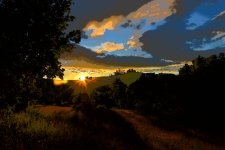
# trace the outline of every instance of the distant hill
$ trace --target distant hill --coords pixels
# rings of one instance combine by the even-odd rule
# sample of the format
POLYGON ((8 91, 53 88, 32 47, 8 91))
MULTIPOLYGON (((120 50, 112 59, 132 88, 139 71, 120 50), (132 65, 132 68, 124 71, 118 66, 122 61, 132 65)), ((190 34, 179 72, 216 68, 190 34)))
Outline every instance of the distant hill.
POLYGON ((129 85, 137 80, 141 75, 141 73, 139 72, 131 72, 121 75, 115 75, 104 77, 97 77, 89 78, 84 81, 74 80, 69 80, 68 83, 70 85, 73 87, 74 87, 75 91, 76 94, 86 92, 89 94, 96 88, 102 86, 107 85, 111 85, 115 79, 119 78, 123 82, 127 85, 129 85))

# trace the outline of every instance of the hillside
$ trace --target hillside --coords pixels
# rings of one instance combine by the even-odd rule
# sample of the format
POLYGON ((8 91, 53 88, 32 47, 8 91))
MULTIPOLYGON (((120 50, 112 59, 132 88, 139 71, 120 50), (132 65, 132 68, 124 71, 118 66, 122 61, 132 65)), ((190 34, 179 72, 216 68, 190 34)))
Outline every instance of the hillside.
POLYGON ((131 73, 122 74, 124 75, 120 75, 114 76, 116 75, 105 77, 94 77, 90 79, 86 79, 83 83, 83 81, 75 80, 69 80, 68 83, 70 85, 73 87, 74 87, 75 91, 76 94, 84 92, 86 92, 90 94, 92 90, 93 90, 98 87, 106 85, 111 85, 115 79, 119 78, 119 79, 127 85, 129 85, 137 80, 141 75, 141 73, 137 72, 129 72, 131 73))

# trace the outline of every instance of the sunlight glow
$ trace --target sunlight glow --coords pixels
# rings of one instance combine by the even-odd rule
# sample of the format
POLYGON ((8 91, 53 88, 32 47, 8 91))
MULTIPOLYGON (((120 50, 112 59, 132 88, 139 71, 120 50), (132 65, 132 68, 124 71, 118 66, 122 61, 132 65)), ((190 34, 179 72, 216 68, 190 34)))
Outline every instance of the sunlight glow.
POLYGON ((69 83, 68 82, 68 80, 60 80, 57 79, 53 80, 53 82, 55 86, 59 86, 65 84, 69 83))
POLYGON ((81 75, 80 78, 81 81, 85 81, 86 79, 87 78, 83 75, 81 75))

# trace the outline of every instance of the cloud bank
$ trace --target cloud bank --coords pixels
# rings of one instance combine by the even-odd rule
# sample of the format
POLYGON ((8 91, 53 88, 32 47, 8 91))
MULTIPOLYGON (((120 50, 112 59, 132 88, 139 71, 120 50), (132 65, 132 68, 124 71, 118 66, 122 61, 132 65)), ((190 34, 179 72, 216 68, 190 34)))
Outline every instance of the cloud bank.
POLYGON ((83 29, 84 32, 81 44, 76 51, 75 49, 71 55, 72 56, 66 55, 65 59, 69 62, 73 62, 73 59, 82 60, 95 64, 114 66, 143 66, 166 65, 193 59, 199 55, 206 56, 223 52, 225 47, 225 0, 137 0, 125 0, 121 1, 117 0, 110 0, 106 1, 102 0, 77 0, 75 3, 75 8, 72 13, 78 13, 77 24, 78 25, 72 24, 73 28, 83 29))

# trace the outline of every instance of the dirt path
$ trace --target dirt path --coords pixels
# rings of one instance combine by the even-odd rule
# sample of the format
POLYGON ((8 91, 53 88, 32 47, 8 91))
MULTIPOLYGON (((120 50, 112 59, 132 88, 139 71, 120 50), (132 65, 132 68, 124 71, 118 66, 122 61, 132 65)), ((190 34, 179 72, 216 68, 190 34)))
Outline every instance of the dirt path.
POLYGON ((90 110, 90 112, 82 111, 79 110, 77 111, 71 107, 65 107, 46 105, 35 105, 34 109, 51 118, 53 118, 54 124, 58 125, 58 126, 62 125, 69 126, 65 129, 69 132, 69 138, 70 134, 78 137, 78 140, 83 139, 80 141, 90 143, 98 147, 92 149, 100 149, 109 150, 113 149, 124 150, 147 150, 151 149, 146 144, 140 137, 136 132, 132 126, 120 115, 116 112, 108 109, 102 109, 90 110))
MULTIPOLYGON (((163 128, 157 126, 150 120, 141 115, 140 115, 133 111, 129 110, 123 110, 115 109, 112 111, 106 111, 109 113, 103 113, 101 112, 94 117, 94 118, 98 120, 96 126, 101 126, 102 124, 101 130, 105 128, 103 127, 106 126, 110 133, 113 128, 116 128, 116 130, 112 132, 118 134, 121 138, 121 135, 125 134, 124 139, 122 137, 121 141, 125 139, 126 142, 134 141, 131 143, 137 143, 139 136, 140 138, 139 144, 135 145, 140 148, 140 147, 136 145, 142 145, 140 141, 143 141, 147 146, 148 144, 149 149, 160 150, 224 150, 225 146, 216 146, 203 141, 195 136, 191 135, 188 135, 181 131, 177 130, 170 131, 163 128), (121 128, 121 131, 117 131, 117 130, 121 128)), ((47 106, 36 106, 36 108, 45 114, 49 115, 58 113, 63 116, 67 117, 71 115, 75 115, 72 107, 47 106)), ((146 149, 145 147, 140 149, 146 149)), ((106 131, 103 132, 106 133, 106 131)))
POLYGON ((128 110, 117 110, 113 110, 120 115, 133 126, 137 133, 141 138, 144 142, 154 149, 159 150, 211 150, 221 150, 225 148, 225 147, 219 147, 205 142, 200 140, 200 139, 190 136, 185 135, 185 134, 180 131, 173 131, 163 130, 163 129, 156 126, 148 119, 132 111, 128 110))

